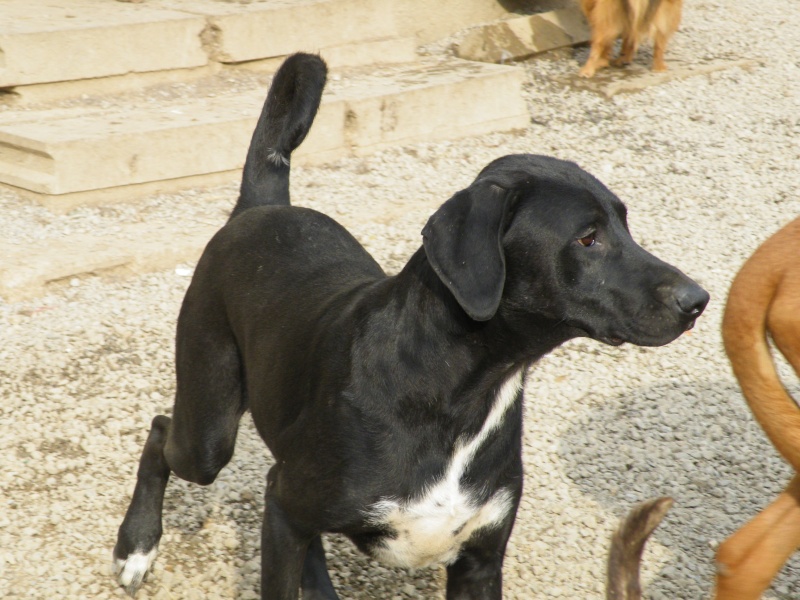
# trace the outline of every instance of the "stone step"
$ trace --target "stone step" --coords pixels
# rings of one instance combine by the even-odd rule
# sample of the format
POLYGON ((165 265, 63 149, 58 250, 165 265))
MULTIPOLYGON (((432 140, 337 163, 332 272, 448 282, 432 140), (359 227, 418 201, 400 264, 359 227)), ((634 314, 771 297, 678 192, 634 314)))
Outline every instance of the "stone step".
MULTIPOLYGON (((127 95, 87 105, 0 112, 0 181, 35 194, 53 196, 47 203, 54 206, 64 197, 64 209, 81 202, 80 193, 123 186, 183 178, 240 169, 268 84, 268 76, 261 74, 234 83, 233 88, 248 87, 242 91, 228 92, 225 78, 208 87, 213 91, 205 94, 203 84, 186 87, 157 86, 139 95, 127 95)), ((524 76, 520 68, 452 59, 440 60, 428 59, 414 63, 332 73, 317 120, 297 156, 301 162, 323 162, 348 154, 364 154, 393 145, 425 140, 446 139, 526 127, 529 117, 520 92, 524 76)))
POLYGON ((203 47, 203 35, 208 25, 204 16, 160 8, 154 8, 147 4, 134 4, 93 0, 71 0, 67 2, 56 0, 3 0, 0 16, 0 89, 38 83, 101 77, 126 73, 197 67, 207 64, 208 56, 203 47))
POLYGON ((578 44, 589 42, 591 38, 590 28, 581 10, 576 4, 565 8, 523 17, 511 18, 473 28, 462 37, 456 49, 457 56, 470 60, 501 63, 525 59, 540 53, 578 44))
POLYGON ((0 266, 0 296, 11 302, 41 295, 49 286, 90 274, 101 275, 129 275, 171 268, 178 264, 196 260, 218 227, 207 225, 188 223, 162 224, 142 223, 117 227, 112 234, 74 234, 61 239, 48 240, 47 244, 11 244, 0 242, 0 252, 4 258, 0 266))
POLYGON ((3 0, 0 15, 0 88, 170 70, 202 67, 212 62, 235 63, 279 57, 301 50, 320 52, 335 64, 340 55, 345 64, 353 64, 353 48, 360 45, 360 53, 370 58, 370 63, 385 63, 381 44, 391 40, 408 39, 413 47, 448 35, 462 28, 508 15, 500 3, 483 0, 404 0, 256 0, 246 3, 211 0, 149 0, 143 3, 112 2, 108 0, 3 0))
POLYGON ((391 0, 274 0, 243 4, 227 2, 188 0, 157 0, 156 4, 205 17, 209 25, 206 37, 207 48, 212 59, 224 63, 234 63, 283 56, 299 50, 316 51, 327 48, 339 47, 358 42, 404 37, 397 24, 391 0))
MULTIPOLYGON (((119 75, 53 82, 37 83, 0 89, 0 105, 18 108, 34 105, 52 104, 66 100, 94 96, 130 93, 153 86, 177 83, 191 84, 210 77, 243 70, 265 73, 273 73, 285 59, 285 56, 233 64, 227 64, 211 61, 198 67, 139 72, 132 71, 119 75)), ((418 56, 414 38, 406 37, 358 42, 321 49, 319 53, 331 68, 365 67, 374 64, 378 56, 382 65, 414 62, 418 56)))

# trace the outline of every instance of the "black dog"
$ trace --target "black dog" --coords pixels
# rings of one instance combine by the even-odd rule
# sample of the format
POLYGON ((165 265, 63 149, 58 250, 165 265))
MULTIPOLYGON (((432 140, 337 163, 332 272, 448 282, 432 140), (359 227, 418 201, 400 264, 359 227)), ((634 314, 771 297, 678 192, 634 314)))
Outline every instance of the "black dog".
POLYGON ((276 460, 268 475, 262 538, 262 599, 310 598, 337 599, 326 568, 321 532, 347 534, 360 549, 393 564, 414 567, 437 563, 447 564, 447 598, 501 598, 502 561, 522 490, 521 399, 526 368, 570 337, 587 336, 609 344, 664 345, 691 327, 709 300, 706 292, 675 268, 660 261, 635 244, 627 230, 624 204, 598 181, 573 163, 532 155, 505 156, 487 166, 472 185, 454 195, 431 217, 423 231, 423 244, 400 273, 390 278, 349 233, 326 215, 289 205, 289 154, 302 142, 316 113, 327 73, 323 61, 314 55, 291 56, 276 74, 248 152, 239 200, 228 223, 212 238, 199 262, 179 315, 176 349, 177 392, 172 418, 155 416, 140 463, 137 484, 113 554, 120 582, 135 593, 155 555, 161 532, 162 499, 170 473, 202 485, 210 484, 232 456, 240 418, 247 409, 276 460))

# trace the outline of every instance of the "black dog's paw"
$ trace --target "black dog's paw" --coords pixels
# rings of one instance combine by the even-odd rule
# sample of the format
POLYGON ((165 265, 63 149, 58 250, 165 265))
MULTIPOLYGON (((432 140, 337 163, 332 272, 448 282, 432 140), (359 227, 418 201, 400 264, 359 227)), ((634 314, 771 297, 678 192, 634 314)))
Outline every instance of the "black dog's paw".
POLYGON ((113 553, 112 570, 119 583, 126 591, 129 595, 134 596, 145 580, 151 566, 155 560, 157 553, 158 547, 157 545, 148 551, 137 551, 129 553, 123 557, 116 546, 113 553))

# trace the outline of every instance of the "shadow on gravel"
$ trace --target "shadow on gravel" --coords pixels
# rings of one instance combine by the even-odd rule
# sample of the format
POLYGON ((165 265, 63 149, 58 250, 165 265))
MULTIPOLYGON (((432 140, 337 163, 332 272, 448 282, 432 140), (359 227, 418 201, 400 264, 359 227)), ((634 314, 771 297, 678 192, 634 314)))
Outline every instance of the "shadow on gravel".
MULTIPOLYGON (((734 382, 721 380, 695 383, 667 383, 617 398, 595 407, 574 423, 561 439, 559 452, 566 474, 584 493, 620 517, 635 503, 652 497, 668 495, 675 499, 675 505, 652 538, 669 549, 672 558, 645 590, 645 599, 680 598, 688 600, 709 598, 714 574, 714 547, 771 501, 789 480, 791 470, 777 454, 753 418, 734 382)), ((772 590, 773 598, 795 597, 800 580, 800 556, 795 556, 775 581, 772 590)))

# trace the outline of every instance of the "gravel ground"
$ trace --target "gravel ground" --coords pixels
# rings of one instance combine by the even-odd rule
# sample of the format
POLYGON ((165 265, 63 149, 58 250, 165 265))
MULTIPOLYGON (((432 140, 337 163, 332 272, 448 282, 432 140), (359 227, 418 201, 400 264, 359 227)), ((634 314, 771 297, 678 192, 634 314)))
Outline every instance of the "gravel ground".
MULTIPOLYGON (((525 395, 526 490, 506 557, 506 598, 602 598, 606 541, 618 518, 635 502, 658 495, 673 495, 677 504, 653 538, 645 559, 646 596, 651 599, 698 599, 710 596, 715 546, 780 491, 790 473, 751 418, 720 348, 719 323, 727 288, 737 268, 765 237, 800 213, 800 61, 800 4, 792 0, 725 2, 690 0, 668 56, 688 62, 718 59, 755 59, 755 66, 676 81, 610 100, 558 83, 586 58, 585 48, 526 63, 531 124, 526 131, 436 144, 420 144, 296 172, 292 190, 297 203, 320 209, 343 221, 389 271, 396 271, 420 243, 419 231, 432 210, 463 186, 492 158, 517 151, 543 153, 574 160, 599 177, 628 204, 633 235, 648 249, 679 266, 711 291, 712 303, 694 331, 665 348, 608 347, 588 340, 573 340, 531 369, 525 395)), ((81 278, 51 289, 46 296, 22 303, 0 303, 0 503, 0 596, 7 598, 124 598, 110 575, 110 550, 133 487, 138 458, 151 416, 168 410, 173 392, 173 342, 175 319, 193 265, 179 265, 176 269, 134 278, 81 278)), ((245 417, 235 457, 212 486, 202 488, 172 480, 165 500, 165 532, 155 570, 137 598, 257 598, 258 546, 264 475, 271 459, 245 417)), ((236 183, 225 186, 150 198, 134 204, 81 209, 59 216, 0 190, 0 234, 7 240, 41 240, 135 221, 191 219, 222 223, 235 198, 236 183)), ((344 599, 442 598, 442 571, 405 572, 385 569, 355 553, 348 541, 327 538, 333 579, 344 599)), ((800 598, 800 560, 786 566, 765 598, 800 598)), ((800 392, 795 374, 780 365, 791 390, 800 392)))

